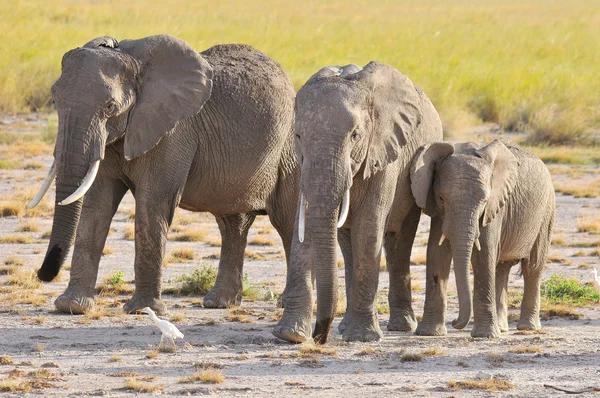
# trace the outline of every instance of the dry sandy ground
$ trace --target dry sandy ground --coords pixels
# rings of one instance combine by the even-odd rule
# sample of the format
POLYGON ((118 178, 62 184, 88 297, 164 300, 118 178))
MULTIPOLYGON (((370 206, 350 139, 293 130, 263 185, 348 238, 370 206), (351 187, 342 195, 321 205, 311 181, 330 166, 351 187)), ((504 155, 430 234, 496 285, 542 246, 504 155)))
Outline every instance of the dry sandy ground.
MULTIPOLYGON (((517 309, 512 309, 511 331, 496 340, 470 339, 470 326, 460 332, 449 326, 446 337, 418 337, 411 334, 385 331, 388 314, 379 315, 385 337, 378 343, 344 343, 336 330, 341 317, 336 319, 329 354, 305 354, 299 346, 279 341, 270 334, 281 312, 273 301, 243 302, 242 308, 249 311, 236 321, 232 310, 212 310, 201 308, 201 297, 164 297, 185 338, 178 341, 177 353, 151 354, 161 336, 146 316, 122 314, 121 307, 127 296, 103 296, 97 301, 107 314, 98 318, 53 313, 53 301, 67 286, 68 271, 63 270, 58 281, 34 287, 8 285, 9 275, 0 275, 0 356, 10 356, 12 364, 0 365, 0 383, 6 383, 11 371, 16 383, 32 382, 31 395, 56 396, 129 396, 142 393, 124 389, 126 379, 132 378, 158 388, 155 394, 178 395, 267 396, 271 394, 288 396, 397 395, 422 396, 546 396, 563 394, 543 387, 545 383, 572 389, 600 385, 600 311, 598 307, 575 309, 584 315, 578 320, 559 318, 544 320, 542 334, 522 334, 515 330, 517 309), (509 382, 515 386, 511 391, 493 393, 482 390, 452 389, 447 383, 479 377, 509 382), (190 376, 201 366, 218 367, 224 376, 223 384, 181 383, 181 377, 190 376), (422 354, 421 361, 408 361, 408 354, 422 354), (521 346, 531 347, 531 353, 517 353, 521 346)), ((555 235, 563 241, 551 248, 556 262, 548 264, 544 278, 558 272, 587 282, 592 278, 588 265, 597 266, 599 261, 595 248, 567 247, 569 243, 599 241, 600 235, 577 232, 578 221, 600 217, 600 198, 577 199, 559 194, 555 235)), ((41 264, 48 241, 40 237, 51 228, 53 189, 44 201, 51 207, 39 217, 0 217, 0 237, 29 234, 34 242, 27 244, 0 244, 0 265, 12 256, 24 261, 17 269, 34 270, 41 264), (39 228, 39 232, 17 232, 22 225, 32 220, 39 228)), ((244 270, 253 286, 260 290, 260 296, 284 290, 285 264, 279 239, 266 218, 259 217, 252 228, 250 240, 259 234, 275 241, 275 246, 248 246, 249 256, 262 259, 247 259, 244 270)), ((195 260, 169 264, 164 270, 164 287, 174 286, 176 277, 190 272, 200 263, 218 264, 218 260, 210 259, 219 249, 213 241, 219 239, 216 224, 210 215, 200 215, 178 210, 176 223, 192 222, 181 229, 208 232, 201 242, 168 242, 167 253, 179 248, 190 248, 197 254, 195 260)), ((99 284, 114 271, 123 270, 126 282, 133 279, 133 241, 123 239, 134 198, 127 196, 113 222, 107 245, 113 251, 101 259, 99 284)), ((43 155, 27 160, 45 165, 38 170, 0 169, 0 194, 5 201, 21 191, 31 198, 51 161, 51 156, 43 155)), ((555 179, 572 183, 599 184, 599 167, 584 168, 576 180, 564 169, 554 167, 555 179)), ((415 314, 422 314, 425 266, 413 265, 415 314)), ((413 255, 415 262, 422 263, 429 220, 423 216, 413 255)), ((381 302, 386 302, 387 274, 382 271, 380 280, 381 302)), ((457 315, 457 298, 450 294, 448 321, 457 315)), ((515 266, 510 287, 521 289, 522 283, 515 266)), ((26 129, 42 128, 34 122, 24 124, 26 129)), ((343 286, 343 271, 340 267, 340 292, 343 286)))

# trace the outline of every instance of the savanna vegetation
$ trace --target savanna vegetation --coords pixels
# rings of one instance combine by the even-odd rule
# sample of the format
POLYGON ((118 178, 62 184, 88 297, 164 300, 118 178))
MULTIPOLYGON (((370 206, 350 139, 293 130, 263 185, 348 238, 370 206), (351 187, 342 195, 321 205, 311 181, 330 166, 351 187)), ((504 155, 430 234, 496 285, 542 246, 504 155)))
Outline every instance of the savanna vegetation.
POLYGON ((539 0, 427 1, 378 1, 376 7, 368 0, 290 1, 273 2, 262 0, 249 2, 180 0, 176 7, 170 2, 108 0, 100 2, 82 2, 70 0, 0 2, 0 54, 0 111, 11 112, 51 109, 50 85, 58 77, 63 53, 97 36, 108 35, 121 39, 166 33, 183 38, 200 51, 218 43, 244 42, 253 45, 280 62, 289 73, 297 89, 312 74, 324 65, 354 63, 363 65, 373 59, 394 65, 426 91, 440 112, 448 135, 454 136, 467 127, 484 122, 495 122, 505 129, 527 131, 529 142, 539 144, 595 143, 592 132, 600 126, 600 109, 598 105, 600 44, 597 28, 600 22, 600 1, 575 2, 539 0))

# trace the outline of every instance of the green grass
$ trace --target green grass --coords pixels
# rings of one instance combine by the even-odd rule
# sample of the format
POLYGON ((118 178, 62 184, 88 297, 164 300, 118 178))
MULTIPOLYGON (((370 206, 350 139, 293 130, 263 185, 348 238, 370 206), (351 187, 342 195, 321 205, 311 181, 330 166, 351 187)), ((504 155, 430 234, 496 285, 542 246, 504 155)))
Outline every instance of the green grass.
POLYGON ((566 304, 578 306, 583 306, 593 303, 597 303, 600 299, 600 295, 593 285, 589 284, 584 284, 577 280, 565 277, 564 275, 555 274, 541 284, 541 294, 546 302, 553 304, 566 304))
POLYGON ((582 138, 589 129, 598 127, 600 121, 598 65, 600 61, 600 40, 597 34, 600 5, 597 1, 577 2, 534 0, 484 0, 478 3, 466 0, 434 2, 383 0, 374 5, 372 1, 357 0, 350 3, 342 0, 310 0, 303 2, 238 1, 202 2, 191 0, 153 2, 150 8, 146 2, 48 0, 24 2, 0 2, 0 13, 6 33, 0 45, 0 110, 12 112, 49 107, 51 102, 49 88, 59 75, 62 54, 100 35, 110 34, 118 39, 137 38, 159 33, 167 33, 187 40, 195 49, 202 50, 218 43, 249 43, 283 64, 298 89, 313 73, 325 65, 355 63, 362 66, 373 59, 396 66, 426 92, 442 115, 446 131, 458 130, 483 120, 500 123, 504 128, 529 131, 530 142, 569 142, 582 138))
POLYGON ((217 274, 217 270, 210 264, 205 264, 197 268, 189 274, 183 275, 177 278, 176 281, 180 286, 172 292, 178 295, 206 295, 215 284, 217 274))

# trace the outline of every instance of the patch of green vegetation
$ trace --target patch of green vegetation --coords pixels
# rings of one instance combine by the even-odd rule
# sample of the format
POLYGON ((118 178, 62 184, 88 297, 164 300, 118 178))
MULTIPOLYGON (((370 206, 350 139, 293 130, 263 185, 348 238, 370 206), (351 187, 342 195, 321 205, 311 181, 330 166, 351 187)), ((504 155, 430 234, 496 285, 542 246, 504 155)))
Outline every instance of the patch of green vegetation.
POLYGON ((114 271, 109 277, 106 282, 111 285, 115 286, 122 285, 124 282, 124 272, 122 271, 114 271))
POLYGON ((544 281, 541 286, 541 294, 548 303, 555 304, 568 304, 576 306, 584 306, 593 303, 597 303, 600 299, 600 295, 593 285, 589 284, 584 284, 575 279, 565 277, 564 275, 556 274, 551 276, 548 280, 544 281))
POLYGON ((198 295, 202 296, 207 294, 212 288, 216 281, 217 271, 211 264, 203 264, 189 274, 183 275, 177 278, 176 281, 179 285, 178 287, 169 292, 178 295, 198 295))
POLYGON ((250 301, 254 301, 258 299, 260 295, 260 291, 257 287, 251 286, 249 280, 247 272, 243 277, 243 284, 242 297, 247 300, 250 301))

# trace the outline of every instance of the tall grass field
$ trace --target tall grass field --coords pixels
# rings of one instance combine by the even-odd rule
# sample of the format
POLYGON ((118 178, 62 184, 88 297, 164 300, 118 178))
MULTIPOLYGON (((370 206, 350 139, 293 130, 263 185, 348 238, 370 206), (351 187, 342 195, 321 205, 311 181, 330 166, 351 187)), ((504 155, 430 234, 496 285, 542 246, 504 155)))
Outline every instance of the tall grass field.
POLYGON ((506 0, 401 1, 345 0, 271 1, 185 0, 153 1, 94 0, 7 0, 0 3, 0 111, 12 113, 51 107, 50 86, 60 75, 60 61, 65 52, 101 35, 110 35, 120 40, 164 33, 182 38, 200 51, 219 43, 247 43, 261 50, 282 64, 298 89, 316 71, 326 65, 355 63, 362 66, 373 59, 393 65, 425 90, 441 114, 446 132, 451 133, 484 122, 496 122, 504 129, 526 131, 531 143, 588 143, 600 126, 600 1, 506 0))

